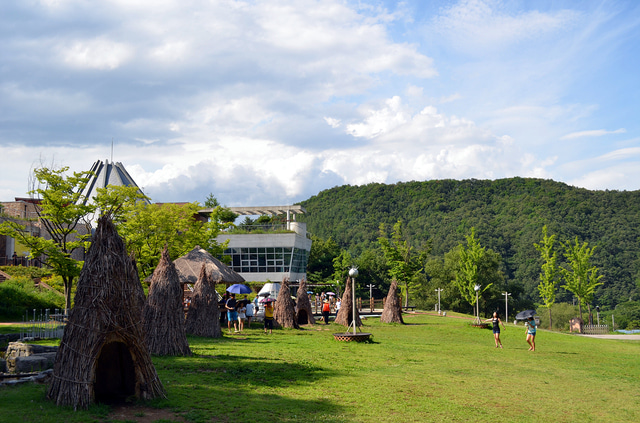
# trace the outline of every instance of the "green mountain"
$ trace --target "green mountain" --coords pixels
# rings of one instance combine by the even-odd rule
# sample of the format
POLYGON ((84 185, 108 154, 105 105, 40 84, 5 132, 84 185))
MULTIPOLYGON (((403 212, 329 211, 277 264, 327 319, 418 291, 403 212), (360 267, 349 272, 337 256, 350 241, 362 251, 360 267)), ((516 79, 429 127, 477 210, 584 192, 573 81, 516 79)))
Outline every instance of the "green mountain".
MULTIPOLYGON (((401 218, 416 247, 430 238, 433 246, 432 255, 441 255, 463 242, 474 226, 481 244, 496 251, 502 256, 507 284, 521 286, 527 300, 538 301, 537 287, 541 262, 539 255, 533 244, 541 241, 543 225, 562 242, 588 241, 590 246, 597 246, 592 262, 600 268, 604 283, 596 294, 594 303, 612 307, 619 303, 640 298, 638 283, 640 276, 640 191, 591 191, 548 180, 524 178, 511 178, 498 180, 441 180, 401 183, 390 185, 376 183, 363 186, 343 186, 325 190, 301 203, 308 211, 299 219, 306 222, 308 231, 324 239, 331 237, 342 247, 357 255, 376 246, 380 222, 390 227, 401 218)), ((571 301, 571 293, 561 292, 558 300, 571 301)))

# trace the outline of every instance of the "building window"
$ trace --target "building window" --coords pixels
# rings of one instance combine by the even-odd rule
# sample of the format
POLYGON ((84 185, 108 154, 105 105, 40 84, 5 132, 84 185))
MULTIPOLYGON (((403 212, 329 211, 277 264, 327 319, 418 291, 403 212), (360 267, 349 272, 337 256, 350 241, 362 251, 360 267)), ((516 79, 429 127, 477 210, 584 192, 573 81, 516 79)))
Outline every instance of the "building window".
POLYGON ((306 272, 309 254, 306 250, 288 247, 253 247, 249 248, 227 248, 223 254, 231 257, 230 266, 235 272, 250 273, 284 273, 289 272, 302 273, 306 272))

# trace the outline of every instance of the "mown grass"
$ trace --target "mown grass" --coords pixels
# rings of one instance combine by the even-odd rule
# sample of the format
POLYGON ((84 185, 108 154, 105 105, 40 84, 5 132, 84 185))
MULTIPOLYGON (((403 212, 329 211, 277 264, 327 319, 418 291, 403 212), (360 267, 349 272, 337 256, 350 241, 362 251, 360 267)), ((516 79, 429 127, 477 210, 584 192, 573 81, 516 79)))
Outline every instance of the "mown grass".
MULTIPOLYGON (((365 320, 365 331, 374 333, 374 342, 368 344, 342 343, 333 340, 332 333, 345 331, 343 327, 322 325, 300 331, 278 329, 269 337, 255 326, 242 335, 226 335, 221 339, 190 338, 190 345, 197 356, 188 358, 154 357, 154 363, 168 393, 168 399, 153 401, 146 405, 170 409, 191 422, 362 422, 499 421, 519 422, 544 421, 640 421, 640 342, 592 339, 545 331, 538 332, 536 353, 528 352, 523 327, 508 326, 502 333, 504 349, 495 349, 491 331, 472 328, 462 319, 421 315, 406 316, 407 325, 384 325, 373 319, 365 320)), ((99 406, 80 412, 54 406, 44 399, 45 386, 0 387, 0 421, 108 421, 109 407, 99 406)))

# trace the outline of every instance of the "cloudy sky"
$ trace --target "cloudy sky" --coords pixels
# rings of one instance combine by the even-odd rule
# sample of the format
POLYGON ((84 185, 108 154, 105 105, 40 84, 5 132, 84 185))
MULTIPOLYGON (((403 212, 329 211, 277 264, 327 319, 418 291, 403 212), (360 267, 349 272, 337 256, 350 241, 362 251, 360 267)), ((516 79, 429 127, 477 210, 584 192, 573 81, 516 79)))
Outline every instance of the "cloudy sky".
POLYGON ((227 206, 282 204, 297 202, 337 185, 441 179, 493 179, 516 176, 552 179, 591 189, 640 190, 640 1, 515 1, 481 0, 442 1, 310 0, 25 0, 0 2, 0 201, 26 195, 30 169, 42 162, 87 171, 96 159, 111 159, 122 163, 153 201, 203 201, 210 192, 227 206))

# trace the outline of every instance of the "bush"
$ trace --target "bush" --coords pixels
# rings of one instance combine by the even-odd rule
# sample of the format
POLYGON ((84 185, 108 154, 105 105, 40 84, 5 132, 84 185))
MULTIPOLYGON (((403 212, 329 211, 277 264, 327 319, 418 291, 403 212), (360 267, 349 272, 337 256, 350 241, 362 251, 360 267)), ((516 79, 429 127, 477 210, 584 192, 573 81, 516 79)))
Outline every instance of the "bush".
POLYGON ((636 301, 629 301, 627 302, 618 304, 612 313, 614 316, 616 329, 636 329, 640 328, 640 302, 636 301))
MULTIPOLYGON (((556 303, 551 306, 551 317, 553 325, 552 329, 556 330, 565 331, 569 331, 569 323, 572 318, 579 317, 579 311, 578 307, 568 303, 556 303)), ((540 328, 549 328, 549 313, 547 307, 542 306, 537 308, 537 313, 540 319, 540 328)))
POLYGON ((52 271, 49 269, 30 266, 0 266, 0 270, 8 274, 13 277, 28 277, 32 279, 41 278, 52 275, 52 271))
POLYGON ((0 284, 0 318, 7 319, 17 319, 22 317, 26 311, 30 311, 34 309, 52 309, 64 307, 64 297, 54 291, 44 290, 42 291, 36 287, 33 281, 30 277, 15 277, 0 284))

